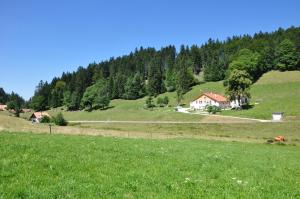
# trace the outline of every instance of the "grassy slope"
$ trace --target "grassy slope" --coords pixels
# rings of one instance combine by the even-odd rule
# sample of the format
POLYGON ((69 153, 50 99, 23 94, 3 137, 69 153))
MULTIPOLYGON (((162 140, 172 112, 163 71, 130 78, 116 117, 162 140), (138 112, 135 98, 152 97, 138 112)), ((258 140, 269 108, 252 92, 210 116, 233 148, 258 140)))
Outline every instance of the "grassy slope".
POLYGON ((300 118, 300 71, 278 72, 273 71, 266 74, 261 78, 252 86, 251 91, 252 99, 252 103, 258 103, 252 108, 248 110, 238 111, 228 111, 222 112, 225 114, 239 116, 243 116, 256 118, 271 119, 272 112, 284 112, 286 117, 287 115, 290 120, 294 116, 300 118))
POLYGON ((300 197, 299 159, 300 159, 299 147, 225 142, 178 139, 168 140, 151 140, 91 137, 87 136, 60 136, 25 134, 0 133, 0 198, 149 198, 296 198, 300 197))
MULTIPOLYGON (((272 112, 284 112, 286 116, 290 116, 290 118, 294 116, 300 118, 300 71, 286 71, 288 72, 271 71, 262 76, 251 88, 252 103, 258 103, 252 108, 248 110, 238 111, 223 111, 222 114, 227 115, 256 118, 265 119, 271 119, 272 112)), ((184 97, 184 103, 188 106, 190 102, 202 92, 210 91, 219 93, 224 95, 225 91, 222 82, 209 82, 207 83, 201 84, 194 87, 184 97)), ((172 95, 173 99, 175 99, 174 93, 172 95)), ((171 104, 175 104, 173 100, 171 104)))
MULTIPOLYGON (((95 111, 89 112, 83 111, 67 112, 63 112, 63 113, 67 120, 73 120, 77 121, 82 120, 116 120, 139 121, 199 121, 204 117, 199 115, 197 116, 183 114, 175 112, 174 108, 156 108, 152 111, 143 109, 143 104, 146 99, 141 99, 135 100, 130 101, 126 100, 113 100, 111 105, 115 107, 104 111, 95 111)), ((61 111, 58 110, 49 111, 50 115, 54 115, 61 111)))
MULTIPOLYGON (((223 111, 222 115, 229 115, 265 119, 271 119, 272 112, 285 112, 285 116, 289 118, 296 117, 296 119, 300 117, 300 71, 291 71, 285 72, 271 71, 259 79, 251 88, 252 103, 259 103, 249 110, 237 111, 223 111)), ((175 113, 173 108, 157 108, 153 111, 143 109, 146 98, 135 100, 112 100, 111 103, 112 108, 105 111, 94 111, 90 113, 81 111, 71 112, 64 112, 65 115, 68 120, 149 120, 172 121, 198 121, 203 118, 200 116, 190 115, 178 113, 175 113)), ((202 92, 208 92, 210 91, 224 94, 223 82, 208 82, 193 87, 189 92, 185 94, 183 102, 185 106, 189 106, 189 102, 198 96, 202 92)), ((160 97, 168 96, 172 107, 176 106, 176 92, 170 92, 157 96, 160 97)), ((52 110, 50 113, 55 114, 59 111, 52 110)))
MULTIPOLYGON (((64 112, 64 116, 69 120, 135 120, 139 121, 143 120, 158 121, 199 121, 204 117, 199 115, 191 115, 179 113, 175 112, 173 107, 176 106, 176 92, 170 92, 159 95, 154 101, 155 102, 158 97, 168 96, 170 101, 169 105, 172 107, 156 108, 152 111, 143 109, 145 103, 146 97, 141 99, 135 100, 123 100, 119 99, 111 101, 111 108, 104 111, 96 111, 90 112, 80 111, 68 112, 64 112)), ((209 91, 222 92, 223 87, 221 81, 216 83, 207 83, 196 86, 189 92, 184 97, 183 103, 188 104, 190 100, 196 96, 198 96, 201 91, 209 91)), ((58 109, 49 111, 49 113, 54 115, 61 111, 58 109)))

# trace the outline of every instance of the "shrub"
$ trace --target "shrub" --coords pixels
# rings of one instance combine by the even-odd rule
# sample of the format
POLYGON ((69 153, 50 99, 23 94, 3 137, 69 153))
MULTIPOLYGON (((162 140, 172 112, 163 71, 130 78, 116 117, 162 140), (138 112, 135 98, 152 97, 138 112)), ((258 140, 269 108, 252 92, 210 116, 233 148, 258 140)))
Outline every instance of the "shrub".
POLYGON ((153 99, 151 96, 147 98, 146 101, 146 108, 149 109, 153 109, 154 106, 155 108, 155 105, 153 103, 153 99))
POLYGON ((163 99, 162 97, 157 98, 157 105, 161 107, 167 106, 169 102, 169 100, 167 96, 166 95, 163 99))
POLYGON ((170 104, 169 103, 169 99, 166 95, 163 99, 163 103, 166 105, 170 104))
POLYGON ((159 107, 163 107, 164 105, 163 98, 159 97, 158 99, 157 97, 157 104, 159 107))
POLYGON ((46 116, 43 116, 40 121, 40 123, 50 123, 51 119, 50 121, 50 117, 46 116))
POLYGON ((61 126, 66 126, 68 123, 64 118, 62 113, 58 113, 60 114, 57 114, 57 116, 53 117, 53 121, 56 125, 61 126))
POLYGON ((221 112, 221 109, 218 107, 214 105, 212 106, 207 106, 206 109, 208 113, 215 114, 218 112, 221 112))

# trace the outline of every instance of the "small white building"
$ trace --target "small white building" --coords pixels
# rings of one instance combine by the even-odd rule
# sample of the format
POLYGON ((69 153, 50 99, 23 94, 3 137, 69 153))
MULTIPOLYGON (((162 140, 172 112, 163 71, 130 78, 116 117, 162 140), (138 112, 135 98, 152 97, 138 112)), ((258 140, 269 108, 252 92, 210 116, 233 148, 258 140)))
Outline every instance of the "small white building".
POLYGON ((197 110, 203 110, 207 107, 205 106, 216 106, 222 108, 220 109, 225 109, 230 108, 230 103, 227 98, 221 95, 214 93, 210 92, 212 93, 204 93, 199 96, 191 102, 190 103, 190 109, 197 110))
POLYGON ((273 121, 281 121, 283 117, 283 112, 274 112, 273 114, 272 112, 272 117, 273 121))
POLYGON ((243 105, 247 104, 248 100, 249 99, 245 97, 241 97, 240 104, 240 106, 238 100, 232 100, 230 103, 230 107, 233 108, 238 108, 242 105, 243 105))

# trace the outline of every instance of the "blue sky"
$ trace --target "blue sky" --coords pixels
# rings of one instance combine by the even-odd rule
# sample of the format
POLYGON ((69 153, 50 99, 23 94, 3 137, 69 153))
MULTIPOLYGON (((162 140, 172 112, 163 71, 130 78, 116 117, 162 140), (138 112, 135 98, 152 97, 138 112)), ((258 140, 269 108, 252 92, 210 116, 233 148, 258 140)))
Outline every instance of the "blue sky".
POLYGON ((294 0, 278 1, 274 0, 230 1, 220 1, 212 0, 208 1, 186 0, 179 1, 171 0, 108 0, 104 1, 98 0, 74 0, 70 1, 58 0, 44 1, 0 0, 0 86, 8 92, 15 91, 27 99, 32 96, 36 85, 41 80, 51 81, 54 76, 59 76, 64 71, 74 71, 80 66, 85 66, 94 61, 98 62, 112 57, 126 54, 138 47, 154 47, 159 48, 166 45, 172 44, 178 47, 182 44, 188 45, 195 44, 199 45, 211 38, 224 39, 232 35, 251 34, 260 31, 272 31, 280 27, 286 28, 293 25, 300 26, 300 1, 294 0))

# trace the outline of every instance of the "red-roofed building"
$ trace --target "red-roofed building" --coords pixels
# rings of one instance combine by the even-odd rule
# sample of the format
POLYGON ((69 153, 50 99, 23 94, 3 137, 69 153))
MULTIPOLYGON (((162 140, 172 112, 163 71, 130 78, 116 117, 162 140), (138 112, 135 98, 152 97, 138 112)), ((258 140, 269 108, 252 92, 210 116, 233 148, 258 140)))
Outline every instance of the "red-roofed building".
POLYGON ((0 111, 2 111, 6 110, 7 106, 8 105, 4 105, 0 104, 0 111))
POLYGON ((215 93, 209 92, 211 93, 204 93, 202 94, 196 98, 191 102, 190 103, 190 108, 196 110, 203 110, 208 106, 216 106, 221 108, 222 109, 230 108, 230 104, 229 100, 225 97, 221 95, 215 93))
POLYGON ((30 119, 32 122, 36 122, 39 123, 41 119, 45 116, 50 117, 48 118, 52 117, 46 112, 35 112, 31 115, 30 119))

